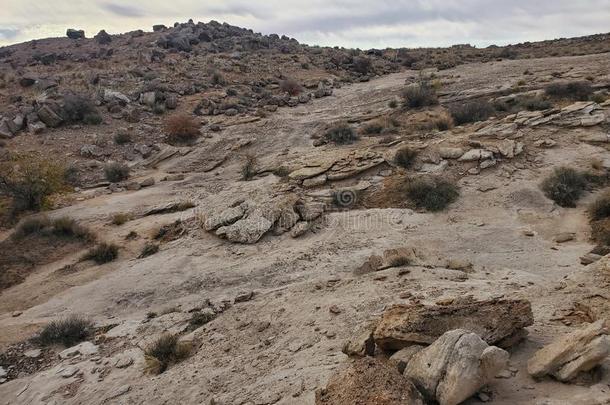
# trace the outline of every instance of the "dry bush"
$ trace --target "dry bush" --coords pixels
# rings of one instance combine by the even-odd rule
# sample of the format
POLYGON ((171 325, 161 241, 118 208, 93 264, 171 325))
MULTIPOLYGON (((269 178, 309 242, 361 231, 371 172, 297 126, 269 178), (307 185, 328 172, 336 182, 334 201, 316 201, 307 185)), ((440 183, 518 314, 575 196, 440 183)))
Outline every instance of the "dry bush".
POLYGON ((450 204, 454 202, 459 196, 459 190, 456 185, 444 179, 433 177, 423 177, 414 179, 408 181, 405 188, 406 197, 418 208, 424 208, 429 211, 440 211, 444 209, 450 204))
POLYGON ((104 243, 100 243, 88 251, 82 258, 82 260, 90 260, 94 261, 98 265, 104 264, 110 262, 114 260, 118 257, 118 253, 119 247, 113 244, 104 243))
POLYGON ((132 137, 130 133, 125 131, 119 131, 114 137, 114 141, 117 145, 121 145, 125 144, 133 142, 132 141, 132 137))
POLYGON ((427 80, 421 80, 417 83, 411 84, 404 89, 402 93, 403 103, 405 107, 414 108, 419 108, 438 104, 438 100, 434 86, 427 80))
POLYGON ((102 122, 102 119, 93 102, 88 98, 82 95, 70 94, 64 96, 62 114, 65 120, 70 123, 75 123, 82 122, 86 124, 91 124, 96 125, 102 122))
POLYGON ((560 99, 567 99, 575 101, 587 101, 594 91, 590 83, 586 81, 573 81, 575 82, 559 83, 552 83, 546 86, 545 91, 548 96, 560 99))
POLYGON ((372 64, 371 60, 367 57, 361 56, 362 57, 358 57, 354 58, 353 65, 353 69, 357 72, 364 75, 368 74, 371 70, 372 68, 372 64))
POLYGON ((350 144, 357 140, 358 136, 354 130, 346 123, 340 123, 336 124, 326 131, 325 135, 324 135, 327 140, 339 145, 346 144, 350 144))
POLYGON ((114 225, 119 226, 124 224, 132 219, 132 215, 128 213, 116 213, 112 216, 111 223, 114 225))
POLYGON ((157 339, 148 346, 145 351, 146 371, 155 375, 163 373, 169 366, 180 362, 189 356, 192 348, 190 344, 178 342, 178 335, 164 334, 157 339))
POLYGON ((72 238, 91 242, 95 240, 95 235, 87 228, 81 225, 74 219, 66 217, 61 217, 51 221, 50 226, 51 227, 50 231, 54 236, 59 237, 72 238))
POLYGON ((604 246, 610 246, 610 218, 606 218, 596 221, 592 222, 591 226, 592 228, 592 238, 598 243, 604 246))
POLYGON ((463 104, 455 105, 450 108, 450 113, 456 125, 460 125, 473 122, 484 121, 494 114, 494 109, 488 101, 476 100, 463 104))
POLYGON ((298 96, 303 90, 302 86, 295 80, 290 78, 281 81, 279 85, 280 86, 280 90, 292 96, 298 96))
POLYGON ((189 145, 194 143, 200 134, 199 125, 193 117, 185 114, 176 114, 167 118, 164 124, 165 131, 167 134, 166 142, 170 144, 175 145, 189 145))
POLYGON ((13 213, 19 213, 25 211, 38 211, 44 208, 48 203, 48 197, 65 189, 65 168, 61 165, 50 159, 45 158, 38 154, 16 154, 9 161, 0 163, 0 196, 5 195, 11 199, 13 213))
POLYGON ((247 155, 244 157, 244 161, 241 167, 241 176, 242 180, 247 181, 251 180, 257 173, 257 158, 252 155, 247 155))
POLYGON ((194 330, 210 322, 215 318, 215 314, 211 312, 205 312, 197 311, 193 313, 193 314, 189 322, 188 330, 194 330))
POLYGON ((213 85, 224 85, 226 84, 226 80, 222 73, 218 71, 214 71, 211 75, 210 80, 213 85))
POLYGON ((116 162, 110 162, 105 165, 104 169, 105 175, 107 180, 111 182, 119 182, 128 179, 130 170, 128 166, 124 164, 116 162))
POLYGON ((399 166, 403 168, 408 169, 412 167, 414 162, 417 157, 419 152, 415 149, 406 146, 399 149, 396 153, 394 157, 394 163, 399 166))
POLYGON ((610 217, 610 191, 607 191, 601 195, 594 201, 590 205, 588 209, 589 215, 593 221, 605 219, 610 217))
POLYGON ((89 320, 80 316, 73 315, 64 319, 53 321, 45 326, 39 334, 33 339, 37 343, 44 346, 56 344, 60 344, 66 347, 70 347, 86 339, 93 334, 93 323, 89 320))
POLYGON ((151 242, 145 244, 138 258, 144 258, 152 255, 158 252, 159 250, 159 245, 151 242))
POLYGON ((572 168, 565 167, 555 168, 553 173, 542 182, 541 189, 548 198, 554 201, 559 205, 563 207, 575 207, 577 202, 582 196, 587 188, 588 184, 586 175, 572 168))
POLYGON ((387 117, 376 119, 365 124, 361 129, 361 133, 367 135, 377 135, 390 133, 395 131, 401 124, 394 119, 387 117))

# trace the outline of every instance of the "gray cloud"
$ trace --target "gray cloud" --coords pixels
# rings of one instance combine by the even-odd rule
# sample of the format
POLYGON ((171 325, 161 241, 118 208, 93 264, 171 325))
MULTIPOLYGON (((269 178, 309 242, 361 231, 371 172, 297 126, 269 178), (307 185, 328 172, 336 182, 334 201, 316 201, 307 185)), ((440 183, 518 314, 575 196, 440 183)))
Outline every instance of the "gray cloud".
POLYGON ((148 29, 155 23, 171 24, 191 18, 197 21, 208 21, 212 19, 252 29, 258 32, 285 34, 308 44, 335 45, 353 47, 445 46, 457 43, 469 43, 480 46, 521 42, 607 32, 610 13, 610 0, 396 0, 307 0, 209 0, 202 2, 195 0, 92 0, 85 2, 62 0, 43 3, 38 0, 3 0, 3 12, 0 16, 0 26, 15 29, 11 35, 0 33, 0 45, 48 36, 62 36, 68 27, 85 29, 89 33, 105 29, 109 32, 116 33, 137 29, 148 29))
POLYGON ((101 4, 101 7, 119 16, 132 17, 140 17, 144 16, 143 11, 136 7, 120 5, 112 3, 101 4))
POLYGON ((17 37, 19 33, 19 30, 17 29, 4 28, 0 28, 0 38, 4 38, 5 39, 10 40, 17 37))

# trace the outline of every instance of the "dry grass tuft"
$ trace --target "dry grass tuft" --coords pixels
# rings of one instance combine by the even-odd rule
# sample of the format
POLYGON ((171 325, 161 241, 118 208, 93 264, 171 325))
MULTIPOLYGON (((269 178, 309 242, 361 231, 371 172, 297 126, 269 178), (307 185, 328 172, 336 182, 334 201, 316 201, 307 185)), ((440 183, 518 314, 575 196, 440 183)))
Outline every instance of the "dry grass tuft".
POLYGON ((190 355, 192 348, 190 344, 178 342, 178 335, 164 334, 157 339, 146 348, 145 352, 146 370, 148 373, 157 375, 162 373, 168 369, 170 365, 176 364, 185 359, 190 355))
POLYGON ((200 134, 199 125, 193 117, 185 114, 176 114, 167 118, 164 124, 164 129, 167 134, 166 141, 172 145, 191 145, 196 141, 200 134))

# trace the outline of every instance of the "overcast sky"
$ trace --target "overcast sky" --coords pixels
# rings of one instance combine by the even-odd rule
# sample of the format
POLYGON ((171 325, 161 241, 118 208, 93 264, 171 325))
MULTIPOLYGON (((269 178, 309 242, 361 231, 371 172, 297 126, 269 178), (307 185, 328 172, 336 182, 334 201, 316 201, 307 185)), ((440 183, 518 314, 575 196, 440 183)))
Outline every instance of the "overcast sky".
POLYGON ((183 22, 189 19, 206 22, 211 19, 253 29, 258 32, 284 34, 296 38, 302 43, 365 48, 440 46, 464 43, 481 46, 585 35, 610 31, 610 0, 331 0, 224 0, 148 0, 144 1, 104 0, 0 0, 0 46, 40 38, 65 35, 66 28, 84 29, 88 38, 103 28, 110 33, 119 33, 137 29, 150 30, 153 24, 161 23, 170 25, 177 21, 183 22))

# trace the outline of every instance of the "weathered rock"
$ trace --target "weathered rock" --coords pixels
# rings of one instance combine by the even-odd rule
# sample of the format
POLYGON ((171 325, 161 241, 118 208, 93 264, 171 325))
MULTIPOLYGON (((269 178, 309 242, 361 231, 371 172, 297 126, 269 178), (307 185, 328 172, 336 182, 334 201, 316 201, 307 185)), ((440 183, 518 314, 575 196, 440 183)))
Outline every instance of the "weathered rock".
POLYGON ((438 150, 439 156, 443 159, 457 159, 461 157, 465 153, 463 149, 458 147, 440 147, 438 150))
POLYGON ((104 151, 98 146, 93 144, 86 144, 81 147, 80 151, 80 155, 84 157, 100 157, 104 155, 104 151))
POLYGON ((225 238, 232 242, 238 243, 251 244, 256 243, 266 232, 270 230, 279 215, 279 212, 275 213, 258 208, 256 208, 245 217, 230 225, 219 227, 215 234, 220 237, 225 238))
POLYGON ((373 331, 375 327, 374 325, 370 325, 364 328, 353 337, 345 342, 342 348, 343 353, 351 357, 373 356, 375 351, 375 343, 373 337, 373 331))
POLYGON ((64 121, 63 119, 57 110, 53 108, 49 105, 44 105, 38 109, 37 112, 39 119, 49 127, 53 128, 58 126, 64 121))
POLYGON ((473 149, 466 152, 460 157, 459 157, 458 161, 462 161, 464 162, 484 160, 488 159, 493 158, 493 153, 489 151, 482 149, 473 149))
POLYGON ((204 225, 204 230, 209 231, 215 230, 223 226, 231 225, 244 216, 245 210, 241 205, 236 206, 228 208, 224 210, 218 214, 212 214, 205 220, 204 225))
POLYGON ((300 221, 295 224, 291 230, 290 235, 293 238, 297 238, 303 235, 308 232, 311 227, 311 223, 304 221, 300 221))
POLYGON ((378 346, 385 350, 399 350, 413 344, 429 344, 448 331, 456 329, 466 329, 478 334, 489 344, 496 344, 502 346, 502 341, 511 337, 525 327, 533 324, 533 317, 529 301, 523 300, 492 300, 480 301, 460 302, 445 306, 405 305, 394 305, 385 311, 374 333, 375 341, 378 346))
POLYGON ((140 103, 152 108, 155 105, 156 101, 156 93, 153 91, 149 92, 146 92, 141 94, 139 99, 140 103))
POLYGON ((275 223, 272 230, 273 234, 277 236, 281 235, 289 231, 299 220, 299 216, 294 210, 292 206, 287 206, 282 209, 280 215, 278 219, 275 223))
POLYGON ((412 380, 421 393, 430 401, 436 401, 441 405, 457 405, 474 394, 482 387, 494 378, 496 374, 507 367, 509 355, 506 351, 494 346, 490 346, 482 339, 474 333, 461 329, 457 329, 445 333, 431 345, 415 354, 408 363, 403 375, 412 380))
POLYGON ((296 210, 303 221, 312 221, 320 217, 324 213, 325 209, 325 204, 321 202, 311 202, 299 201, 295 206, 296 210))
POLYGON ((550 375, 564 382, 572 380, 581 372, 587 372, 602 362, 610 353, 610 339, 608 335, 610 328, 609 320, 600 320, 581 329, 563 336, 536 352, 528 362, 528 373, 534 377, 542 377, 546 375, 550 375))
POLYGON ((369 357, 365 357, 353 361, 332 375, 326 387, 316 391, 315 405, 425 405, 421 395, 412 383, 404 377, 389 362, 369 357))
POLYGON ((400 350, 395 353, 390 357, 390 361, 395 363, 400 373, 403 373, 407 365, 412 358, 420 351, 426 347, 422 345, 414 345, 407 347, 400 350))
POLYGON ((77 30, 73 29, 69 28, 71 29, 67 29, 66 34, 67 37, 71 39, 81 39, 85 38, 85 32, 82 30, 77 30))
POLYGON ((378 255, 371 255, 361 266, 354 271, 355 274, 360 275, 374 272, 380 270, 384 264, 384 261, 382 257, 378 255))
POLYGON ((0 139, 3 138, 9 139, 13 137, 14 135, 13 131, 10 128, 9 122, 8 118, 3 118, 1 119, 0 120, 0 139))
POLYGON ((59 357, 62 359, 65 359, 79 355, 92 355, 98 353, 98 346, 90 342, 83 342, 77 345, 66 349, 59 353, 59 357))
POLYGON ((303 187, 307 188, 311 188, 319 186, 325 184, 327 180, 327 177, 324 173, 320 175, 312 178, 308 178, 304 180, 303 181, 303 187))
POLYGON ((130 101, 129 97, 122 93, 121 92, 109 89, 104 89, 103 96, 103 100, 108 103, 109 102, 117 101, 122 104, 126 104, 130 103, 130 101))
MULTIPOLYGON (((100 30, 94 37, 94 38, 98 44, 102 45, 106 45, 111 43, 112 41, 112 37, 104 30, 100 30)), ((84 37, 84 32, 83 35, 84 37)))

